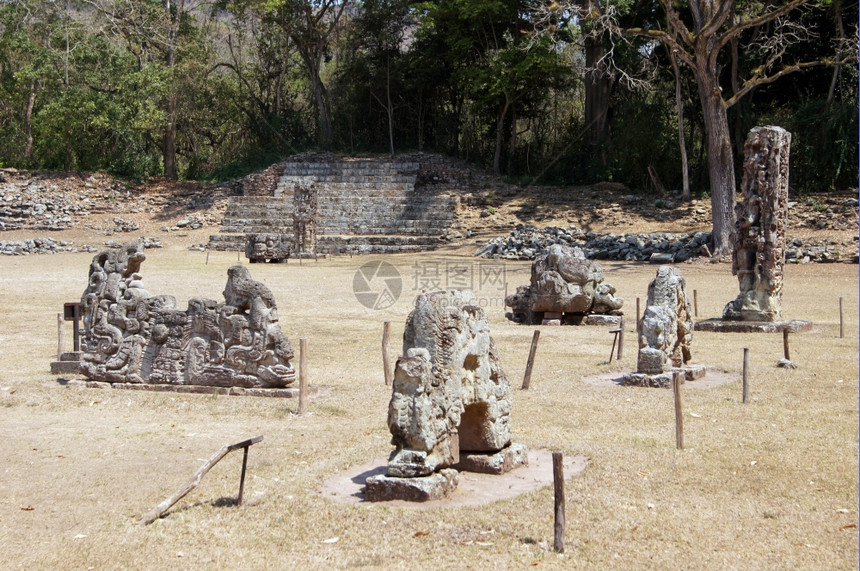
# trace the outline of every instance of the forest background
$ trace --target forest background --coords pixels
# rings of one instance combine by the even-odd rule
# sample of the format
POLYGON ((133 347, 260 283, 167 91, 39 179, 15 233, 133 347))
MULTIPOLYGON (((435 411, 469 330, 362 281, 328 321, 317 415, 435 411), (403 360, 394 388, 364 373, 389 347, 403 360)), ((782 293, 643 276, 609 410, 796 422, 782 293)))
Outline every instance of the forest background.
POLYGON ((732 205, 746 133, 755 125, 778 124, 793 133, 791 186, 798 193, 857 187, 858 141, 857 2, 797 0, 770 4, 747 0, 561 0, 440 0, 421 2, 401 0, 0 0, 0 167, 107 172, 136 179, 157 176, 203 180, 232 179, 300 151, 321 149, 349 153, 420 151, 440 152, 493 168, 511 182, 571 184, 616 181, 636 190, 659 187, 703 195, 721 191, 732 205))

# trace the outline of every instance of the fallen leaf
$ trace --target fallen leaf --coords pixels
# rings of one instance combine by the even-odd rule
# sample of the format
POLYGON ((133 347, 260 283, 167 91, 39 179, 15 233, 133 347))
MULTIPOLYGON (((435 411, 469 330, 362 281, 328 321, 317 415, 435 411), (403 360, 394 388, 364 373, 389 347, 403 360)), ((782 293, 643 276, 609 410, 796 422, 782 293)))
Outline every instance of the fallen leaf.
POLYGON ((857 524, 849 524, 841 527, 840 530, 853 529, 858 527, 857 524))
POLYGON ((33 511, 35 508, 31 505, 27 505, 25 506, 21 506, 21 508, 20 509, 24 511, 33 511))
POLYGON ((9 393, 10 395, 14 395, 17 391, 17 389, 15 390, 11 390, 9 393))
POLYGON ((339 541, 339 537, 331 537, 333 538, 326 539, 322 541, 322 543, 327 544, 333 544, 338 542, 339 541))
POLYGON ((431 533, 428 531, 417 531, 416 533, 415 531, 414 537, 420 537, 429 535, 431 533))

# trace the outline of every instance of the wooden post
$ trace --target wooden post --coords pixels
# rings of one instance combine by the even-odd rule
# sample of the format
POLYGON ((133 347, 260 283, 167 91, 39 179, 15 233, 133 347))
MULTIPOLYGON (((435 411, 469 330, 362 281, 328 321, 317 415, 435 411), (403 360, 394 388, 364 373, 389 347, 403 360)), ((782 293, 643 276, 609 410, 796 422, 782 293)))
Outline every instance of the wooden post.
POLYGON ((636 299, 636 325, 637 337, 640 333, 641 335, 640 326, 640 321, 641 317, 640 310, 640 299, 638 296, 636 299))
POLYGON ((57 313, 58 336, 57 359, 60 361, 63 350, 63 316, 61 313, 57 313))
POLYGON ((300 338, 299 375, 299 400, 297 414, 302 415, 306 414, 307 371, 307 338, 300 338))
POLYGON ((554 550, 559 553, 564 553, 565 533, 565 501, 564 486, 563 463, 563 452, 552 452, 553 468, 554 490, 555 493, 554 502, 554 550))
POLYGON ((240 479, 240 483, 239 492, 237 500, 237 506, 241 506, 243 502, 243 498, 245 477, 247 464, 249 445, 244 447, 242 467, 240 479))
POLYGON ((742 385, 742 403, 748 403, 749 399, 748 373, 749 355, 749 349, 744 347, 743 352, 743 362, 742 385))
POLYGON ((785 360, 790 361, 789 338, 789 332, 788 328, 784 328, 782 334, 783 332, 783 336, 784 356, 785 360))
POLYGON ((385 386, 392 386, 393 382, 393 372, 391 368, 390 357, 390 321, 385 321, 383 329, 382 348, 382 353, 384 373, 385 386))
MULTIPOLYGON (((241 442, 231 445, 225 445, 217 452, 178 490, 141 518, 138 523, 141 525, 148 525, 163 515, 171 507, 183 497, 200 484, 203 477, 209 470, 231 451, 241 448, 245 449, 245 458, 247 458, 247 453, 248 447, 263 440, 263 435, 241 442)), ((244 476, 246 464, 244 461, 243 464, 242 479, 240 483, 239 501, 236 505, 241 505, 241 500, 243 492, 244 476)))
POLYGON ((695 289, 693 290, 694 306, 694 317, 698 317, 698 301, 697 290, 695 289))
POLYGON ((839 337, 844 339, 844 330, 843 307, 843 299, 841 296, 839 299, 839 319, 840 327, 839 332, 840 330, 839 337))
POLYGON ((676 448, 680 450, 684 448, 683 441, 683 428, 682 407, 680 390, 681 380, 681 375, 684 373, 677 371, 673 373, 672 382, 672 386, 674 398, 675 418, 676 448))
POLYGON ((532 370, 538 342, 540 335, 540 330, 535 330, 533 334, 531 345, 526 368, 521 389, 526 391, 529 387, 532 370))
POLYGON ((208 251, 207 250, 206 259, 206 265, 208 265, 209 261, 210 252, 208 251))
POLYGON ((623 353, 624 329, 624 319, 622 316, 620 323, 619 330, 620 328, 618 339, 618 346, 617 359, 621 361, 623 353))

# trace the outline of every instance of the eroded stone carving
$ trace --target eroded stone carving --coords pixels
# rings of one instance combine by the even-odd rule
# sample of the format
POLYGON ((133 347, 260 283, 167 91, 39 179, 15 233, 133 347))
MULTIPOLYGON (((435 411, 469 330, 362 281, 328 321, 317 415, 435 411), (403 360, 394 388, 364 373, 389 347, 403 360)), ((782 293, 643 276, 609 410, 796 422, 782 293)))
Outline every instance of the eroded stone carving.
POLYGON ((648 287, 647 303, 639 325, 639 350, 637 362, 637 372, 655 374, 665 372, 673 367, 679 367, 690 360, 691 356, 690 348, 693 331, 692 311, 686 292, 686 282, 676 267, 662 265, 648 287))
POLYGON ((731 237, 733 248, 732 271, 738 278, 740 292, 736 299, 727 304, 723 313, 723 319, 750 321, 778 321, 781 316, 781 299, 785 258, 785 235, 787 218, 790 133, 779 127, 755 127, 749 133, 745 146, 742 188, 742 201, 735 205, 736 223, 731 237))
POLYGON ((603 270, 599 263, 585 258, 581 249, 560 244, 554 244, 543 254, 535 258, 532 264, 530 285, 518 287, 516 293, 506 298, 506 304, 514 310, 506 315, 514 321, 530 324, 539 324, 555 319, 569 323, 580 323, 587 315, 594 314, 620 315, 623 299, 615 297, 616 290, 612 285, 603 282, 604 278, 603 270))
POLYGON ((647 386, 670 386, 673 371, 682 370, 687 381, 704 376, 704 368, 700 366, 694 367, 685 367, 691 359, 691 345, 694 326, 691 305, 686 292, 686 283, 679 270, 672 266, 660 266, 654 279, 649 283, 647 297, 646 307, 638 325, 639 337, 639 347, 636 372, 627 374, 623 378, 624 384, 647 386))
POLYGON ((289 258, 292 246, 292 242, 289 235, 268 233, 250 233, 246 235, 245 257, 252 263, 263 262, 268 261, 277 263, 285 261, 289 258))
POLYGON ((187 310, 177 309, 174 296, 152 296, 144 288, 139 268, 145 259, 142 241, 125 244, 124 249, 107 251, 96 255, 90 265, 88 286, 82 297, 84 330, 82 338, 82 372, 90 379, 115 383, 185 384, 233 387, 283 387, 295 382, 295 373, 290 363, 293 353, 290 342, 280 329, 274 297, 265 285, 252 279, 246 267, 237 265, 230 268, 222 302, 201 298, 190 299, 187 310))
MULTIPOLYGON (((499 457, 478 463, 485 471, 500 473, 528 462, 523 446, 511 445, 512 436, 510 418, 512 395, 511 385, 502 369, 498 352, 490 336, 486 315, 471 290, 448 289, 419 294, 407 320, 404 335, 403 356, 397 360, 392 397, 389 405, 388 422, 395 448, 390 457, 386 475, 368 478, 368 499, 412 499, 415 485, 404 480, 429 477, 450 467, 467 469, 476 462, 460 463, 463 458, 470 455, 499 457), (381 492, 392 489, 412 490, 397 492, 381 492)), ((453 479, 447 476, 439 481, 450 488, 453 479)))

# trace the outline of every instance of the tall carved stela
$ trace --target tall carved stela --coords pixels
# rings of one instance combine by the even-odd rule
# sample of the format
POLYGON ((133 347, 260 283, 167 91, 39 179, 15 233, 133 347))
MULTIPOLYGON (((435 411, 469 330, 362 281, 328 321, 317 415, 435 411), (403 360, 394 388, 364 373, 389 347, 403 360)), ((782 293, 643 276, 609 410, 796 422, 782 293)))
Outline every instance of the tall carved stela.
POLYGON ((296 255, 316 253, 316 236, 317 206, 318 188, 313 184, 306 186, 297 184, 294 188, 294 209, 293 214, 294 236, 294 247, 296 255))

